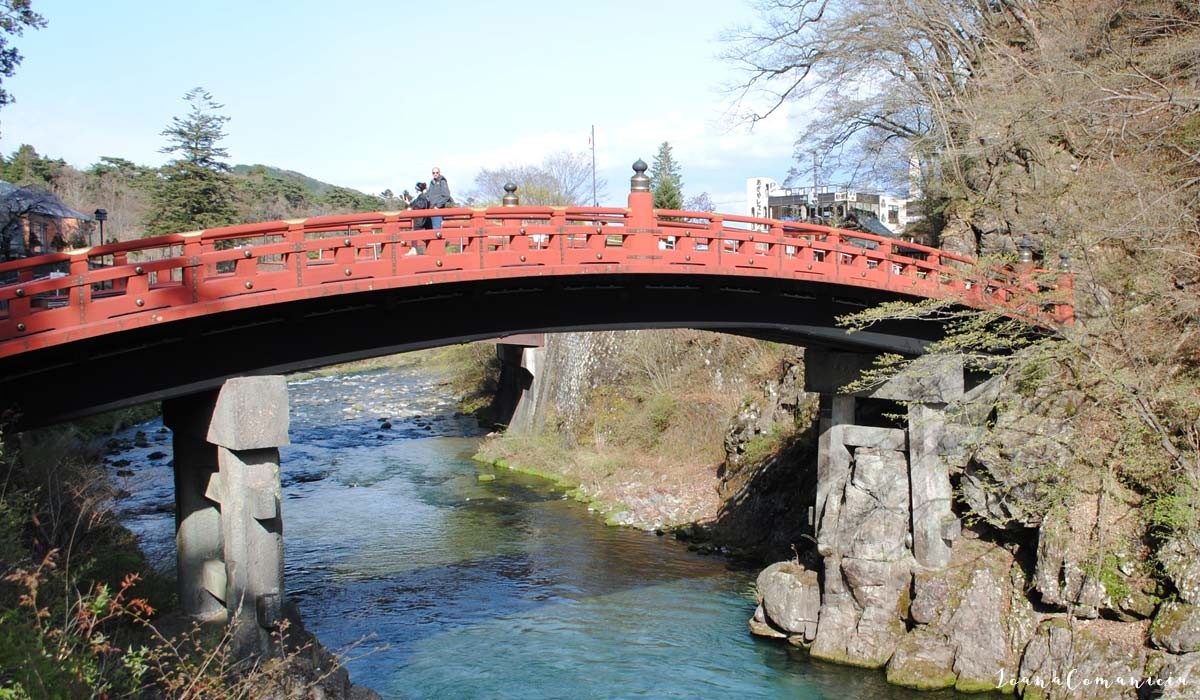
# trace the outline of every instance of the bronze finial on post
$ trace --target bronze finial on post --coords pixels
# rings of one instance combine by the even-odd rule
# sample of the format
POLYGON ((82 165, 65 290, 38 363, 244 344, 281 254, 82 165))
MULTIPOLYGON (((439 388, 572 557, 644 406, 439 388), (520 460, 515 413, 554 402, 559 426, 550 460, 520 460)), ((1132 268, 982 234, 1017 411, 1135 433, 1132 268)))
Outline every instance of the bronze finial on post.
POLYGON ((514 207, 519 205, 519 198, 516 193, 517 189, 517 185, 511 182, 509 182, 504 185, 505 194, 502 199, 502 205, 505 207, 514 207))
POLYGON ((1018 244, 1019 254, 1019 264, 1026 265, 1033 263, 1033 243, 1029 237, 1025 235, 1018 244))
POLYGON ((646 163, 639 158, 632 166, 636 174, 631 179, 631 192, 650 192, 650 187, 651 179, 644 174, 648 167, 646 163))

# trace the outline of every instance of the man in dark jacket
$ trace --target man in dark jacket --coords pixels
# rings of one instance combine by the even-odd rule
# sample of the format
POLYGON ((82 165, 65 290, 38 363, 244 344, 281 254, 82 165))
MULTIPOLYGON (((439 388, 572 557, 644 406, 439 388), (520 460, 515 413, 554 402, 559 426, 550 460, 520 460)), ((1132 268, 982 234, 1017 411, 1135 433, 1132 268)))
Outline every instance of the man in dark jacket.
MULTIPOLYGON (((439 209, 448 207, 453 205, 447 181, 441 174, 440 168, 437 166, 432 167, 432 177, 429 183, 427 194, 431 208, 439 209)), ((442 217, 434 216, 432 225, 434 229, 440 229, 442 224, 442 217)))

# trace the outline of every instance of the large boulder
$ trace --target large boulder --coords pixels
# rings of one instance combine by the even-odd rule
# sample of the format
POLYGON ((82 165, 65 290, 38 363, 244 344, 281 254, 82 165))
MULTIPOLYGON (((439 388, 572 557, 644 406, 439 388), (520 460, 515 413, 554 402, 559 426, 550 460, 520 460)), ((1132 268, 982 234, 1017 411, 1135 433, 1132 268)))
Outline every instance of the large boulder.
POLYGON ((1200 652, 1182 655, 1164 654, 1160 653, 1152 656, 1147 663, 1145 689, 1143 696, 1153 697, 1157 700, 1200 700, 1200 652))
POLYGON ((1174 601, 1161 604, 1150 629, 1150 640, 1154 646, 1176 654, 1190 653, 1200 651, 1200 606, 1182 602, 1174 601))
POLYGON ((1065 609, 1070 608, 1078 617, 1095 618, 1105 599, 1105 589, 1096 576, 1086 573, 1082 564, 1088 556, 1086 545, 1090 538, 1090 531, 1094 524, 1094 519, 1081 521, 1071 517, 1064 507, 1048 514, 1039 528, 1037 558, 1033 585, 1040 594, 1043 603, 1065 609))
POLYGON ((1013 578, 1013 574, 1019 574, 1019 569, 1014 567, 1005 575, 999 575, 986 568, 973 571, 969 586, 962 596, 946 627, 949 639, 955 650, 954 670, 958 676, 956 688, 962 691, 971 692, 998 688, 1001 670, 1016 670, 1020 658, 1021 642, 1033 633, 1033 614, 1031 606, 1020 592, 1021 577, 1013 578))
POLYGON ((1146 662, 1145 648, 1139 645, 1105 639, 1087 628, 1085 623, 1073 623, 1063 617, 1044 621, 1026 648, 1017 677, 1006 677, 1005 684, 1017 686, 1025 700, 1050 700, 1088 698, 1135 700, 1138 696, 1137 684, 1143 679, 1146 662))
POLYGON ((1157 553, 1157 558, 1165 574, 1176 587, 1181 601, 1192 604, 1200 604, 1200 533, 1192 533, 1186 536, 1179 536, 1165 543, 1157 553))
POLYGON ((903 685, 914 685, 912 680, 918 669, 928 670, 936 680, 929 683, 941 687, 952 685, 964 692, 996 690, 1006 678, 1015 678, 1023 648, 1036 629, 1036 616, 1024 592, 1025 578, 1010 552, 992 543, 966 537, 956 542, 950 564, 942 570, 916 572, 914 576, 914 595, 909 617, 916 626, 906 635, 889 664, 889 678, 904 679, 903 685), (918 654, 915 645, 932 645, 918 654), (945 652, 949 648, 950 660, 944 668, 945 652))
POLYGON ((798 564, 789 561, 773 564, 759 574, 756 583, 757 596, 766 619, 772 626, 791 635, 800 635, 804 641, 810 642, 815 638, 820 607, 820 591, 818 574, 798 564))
POLYGON ((1055 392, 1034 377, 1013 374, 1004 375, 968 394, 962 403, 947 408, 951 422, 975 426, 986 424, 991 415, 991 429, 977 434, 977 442, 970 454, 960 483, 962 496, 974 514, 995 527, 1017 530, 1037 527, 1054 501, 1054 486, 1071 465, 1072 422, 1080 397, 1055 392))
POLYGON ((893 684, 923 690, 934 690, 953 687, 958 679, 953 667, 955 656, 954 648, 943 635, 921 626, 907 633, 897 646, 887 668, 887 681, 893 684))
POLYGON ((935 621, 942 613, 950 597, 951 591, 951 583, 944 570, 930 570, 914 572, 914 594, 912 603, 910 607, 910 615, 913 621, 920 625, 926 625, 935 621))

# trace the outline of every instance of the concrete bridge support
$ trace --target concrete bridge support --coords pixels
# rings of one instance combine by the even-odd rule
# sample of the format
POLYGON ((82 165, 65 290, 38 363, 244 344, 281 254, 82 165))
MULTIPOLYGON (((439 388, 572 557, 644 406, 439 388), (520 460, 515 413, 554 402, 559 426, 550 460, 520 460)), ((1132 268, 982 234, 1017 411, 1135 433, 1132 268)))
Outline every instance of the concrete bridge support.
POLYGON ((531 397, 535 379, 538 375, 545 356, 545 340, 543 334, 522 334, 502 338, 497 341, 496 350, 500 365, 500 375, 495 407, 498 422, 508 424, 510 430, 518 431, 532 427, 534 406, 531 397))
POLYGON ((174 431, 177 514, 177 562, 180 605, 185 613, 203 621, 232 622, 235 653, 242 656, 267 654, 270 650, 270 632, 282 618, 283 588, 283 553, 279 447, 288 444, 288 406, 286 382, 280 375, 229 379, 219 390, 164 402, 164 422, 174 431))
POLYGON ((885 461, 889 464, 906 464, 909 526, 905 541, 919 567, 939 568, 949 562, 951 545, 961 531, 961 524, 952 512, 949 470, 943 455, 947 435, 945 405, 964 396, 964 376, 960 361, 942 358, 923 358, 881 386, 852 395, 843 393, 841 388, 858 378, 860 371, 871 366, 873 356, 810 351, 806 358, 806 389, 831 396, 829 416, 822 418, 818 448, 818 480, 814 522, 819 553, 828 557, 839 553, 835 541, 847 480, 853 472, 859 449, 891 456, 885 461), (864 397, 906 403, 908 408, 907 430, 901 430, 855 425, 856 402, 864 397))

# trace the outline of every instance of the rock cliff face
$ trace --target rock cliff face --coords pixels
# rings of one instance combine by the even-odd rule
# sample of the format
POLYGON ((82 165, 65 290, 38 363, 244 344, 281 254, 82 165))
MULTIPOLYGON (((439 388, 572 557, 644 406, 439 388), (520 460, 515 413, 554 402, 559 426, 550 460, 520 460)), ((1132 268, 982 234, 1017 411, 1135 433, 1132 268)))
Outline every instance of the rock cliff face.
POLYGON ((1033 698, 1200 697, 1200 679, 1181 680, 1200 660, 1200 546, 1185 537, 1170 541, 1157 555, 1178 599, 1158 605, 1156 588, 1145 573, 1147 550, 1140 538, 1139 497, 1117 484, 1101 488, 1077 479, 1073 491, 1055 495, 1053 508, 1042 509, 1044 484, 1029 477, 1030 461, 1062 459, 1061 442, 1071 439, 1066 424, 1031 426, 1012 415, 1026 409, 1018 403, 1002 404, 997 398, 1016 393, 1012 387, 992 384, 966 394, 958 404, 932 408, 947 420, 937 455, 960 485, 954 510, 975 524, 952 541, 948 563, 918 562, 913 544, 918 519, 913 425, 905 431, 840 424, 836 418, 822 423, 824 455, 818 461, 816 556, 770 566, 759 580, 759 605, 751 622, 752 632, 782 638, 820 659, 866 667, 885 667, 889 682, 920 689, 999 690, 1033 698), (974 425, 990 419, 999 428, 986 448, 973 444, 974 425))

